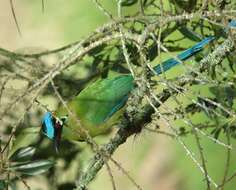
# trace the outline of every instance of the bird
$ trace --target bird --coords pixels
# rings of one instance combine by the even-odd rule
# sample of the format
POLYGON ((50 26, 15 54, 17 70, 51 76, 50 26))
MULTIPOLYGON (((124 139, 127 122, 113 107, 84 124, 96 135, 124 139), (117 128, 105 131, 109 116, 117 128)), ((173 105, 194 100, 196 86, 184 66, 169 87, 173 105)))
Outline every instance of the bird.
MULTIPOLYGON (((122 75, 108 77, 103 79, 99 79, 85 87, 82 91, 64 106, 60 106, 54 113, 49 111, 45 113, 42 119, 42 132, 50 139, 54 141, 54 142, 57 151, 62 138, 71 141, 84 141, 86 137, 86 131, 92 137, 94 137, 105 133, 118 122, 120 117, 124 112, 126 103, 132 90, 134 89, 134 77, 130 74, 120 74, 122 75)), ((199 52, 208 44, 216 38, 211 36, 209 36, 176 56, 178 58, 171 58, 153 67, 156 75, 160 75, 170 69, 199 52)))
MULTIPOLYGON (((42 119, 42 125, 41 129, 48 138, 54 141, 55 147, 57 151, 61 138, 61 137, 68 140, 84 141, 86 135, 85 130, 92 137, 94 137, 105 133, 115 124, 116 124, 120 117, 124 112, 126 103, 129 97, 130 92, 134 89, 134 79, 132 75, 128 74, 121 74, 123 75, 109 77, 104 79, 97 80, 86 87, 64 107, 63 105, 58 108, 56 112, 46 112, 42 119), (73 113, 74 113, 72 117, 68 112, 68 108, 73 113), (80 130, 82 126, 83 130, 80 130)), ((205 38, 191 47, 177 55, 177 59, 171 58, 153 67, 156 75, 159 75, 165 72, 201 51, 206 45, 216 39, 213 35, 205 38)), ((223 34, 227 34, 230 28, 235 30, 236 26, 236 20, 229 20, 228 26, 223 30, 223 34)))

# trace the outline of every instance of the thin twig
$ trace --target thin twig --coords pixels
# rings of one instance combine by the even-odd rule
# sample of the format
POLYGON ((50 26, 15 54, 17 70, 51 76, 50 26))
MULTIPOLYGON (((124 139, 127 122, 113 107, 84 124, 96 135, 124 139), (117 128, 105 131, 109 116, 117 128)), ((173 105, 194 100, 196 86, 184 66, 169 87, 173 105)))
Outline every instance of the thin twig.
POLYGON ((116 186, 113 174, 112 173, 111 169, 108 163, 109 162, 105 163, 107 170, 111 180, 112 185, 112 189, 115 190, 116 190, 116 186))
POLYGON ((22 35, 19 24, 18 23, 17 18, 15 13, 15 9, 13 4, 13 0, 10 0, 10 4, 11 10, 14 20, 17 30, 20 36, 22 36, 22 35))

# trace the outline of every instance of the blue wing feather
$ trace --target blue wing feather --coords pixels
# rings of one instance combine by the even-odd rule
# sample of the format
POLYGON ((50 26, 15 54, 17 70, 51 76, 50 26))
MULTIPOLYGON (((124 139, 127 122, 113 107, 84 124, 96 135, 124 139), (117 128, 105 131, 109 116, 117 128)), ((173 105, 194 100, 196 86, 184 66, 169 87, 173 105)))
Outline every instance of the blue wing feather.
POLYGON ((43 131, 44 131, 45 134, 48 138, 53 139, 55 134, 55 132, 52 119, 52 114, 50 112, 46 112, 46 113, 43 118, 42 120, 43 126, 44 127, 45 127, 43 131))
POLYGON ((104 121, 110 118, 112 115, 123 107, 128 99, 128 96, 124 96, 122 100, 117 104, 115 105, 107 116, 104 121))

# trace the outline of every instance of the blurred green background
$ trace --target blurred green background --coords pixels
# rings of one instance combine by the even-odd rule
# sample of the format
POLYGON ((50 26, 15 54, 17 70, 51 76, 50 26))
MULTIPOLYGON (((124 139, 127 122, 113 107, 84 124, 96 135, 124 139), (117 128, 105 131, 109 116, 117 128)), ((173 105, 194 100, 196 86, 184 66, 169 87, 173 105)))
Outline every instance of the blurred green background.
MULTIPOLYGON (((29 48, 33 47, 40 50, 57 48, 62 46, 79 40, 87 36, 98 27, 108 22, 107 18, 95 5, 92 1, 86 0, 72 0, 68 1, 62 0, 55 0, 45 1, 45 12, 42 14, 41 5, 41 1, 36 1, 23 0, 14 2, 15 10, 22 34, 22 36, 19 36, 13 19, 8 1, 0 1, 0 47, 11 50, 15 50, 29 48)), ((114 157, 129 173, 143 189, 158 190, 190 190, 206 189, 206 184, 204 180, 204 176, 196 165, 187 154, 183 147, 175 140, 163 135, 143 131, 139 136, 129 138, 128 142, 123 145, 115 152, 114 157)), ((211 141, 205 136, 200 136, 206 158, 207 167, 209 170, 209 174, 214 180, 220 183, 224 174, 227 153, 227 149, 211 141)), ((110 163, 117 189, 136 189, 132 183, 127 178, 117 167, 110 163)), ((96 179, 90 185, 90 189, 112 189, 110 178, 104 166, 96 179)), ((49 188, 43 183, 45 179, 43 175, 27 179, 28 184, 35 189, 44 189, 49 188)), ((195 157, 200 160, 196 141, 191 134, 183 138, 188 147, 195 153, 195 157)), ((117 14, 115 0, 102 0, 101 2, 113 15, 117 14)), ((79 160, 86 165, 85 161, 91 156, 90 150, 83 150, 79 156, 79 160)), ((66 181, 74 174, 68 173, 57 173, 58 180, 66 181)), ((234 164, 236 160, 235 154, 232 150, 230 173, 235 172, 234 164)), ((224 187, 228 190, 234 190, 236 185, 236 181, 234 179, 224 187)), ((200 114, 193 119, 196 123, 206 118, 205 114, 200 114)), ((176 75, 183 69, 179 67, 166 74, 171 75, 176 75)), ((130 14, 138 7, 133 7, 125 10, 125 14, 130 14)), ((160 120, 160 125, 163 130, 167 127, 164 121, 160 120)), ((101 137, 97 140, 105 143, 108 137, 101 137)), ((193 42, 188 41, 188 43, 181 41, 187 47, 191 46, 193 42)), ((153 64, 157 63, 160 59, 155 59, 153 64)), ((183 125, 177 122, 176 127, 183 125)), ((56 166, 60 169, 60 161, 56 166)), ((172 38, 178 37, 177 32, 172 38)), ((170 100, 169 105, 173 105, 170 100)), ((226 139, 219 137, 224 141, 226 139)), ((168 56, 163 55, 163 58, 168 56)))

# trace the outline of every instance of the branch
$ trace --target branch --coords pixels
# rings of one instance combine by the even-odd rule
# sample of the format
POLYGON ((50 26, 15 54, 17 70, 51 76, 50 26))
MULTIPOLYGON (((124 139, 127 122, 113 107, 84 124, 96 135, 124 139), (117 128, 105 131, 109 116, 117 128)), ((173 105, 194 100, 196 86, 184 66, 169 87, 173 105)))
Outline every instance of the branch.
MULTIPOLYGON (((143 107, 143 111, 134 116, 132 124, 124 116, 122 121, 119 125, 119 129, 113 138, 106 144, 101 147, 100 151, 93 156, 88 166, 85 170, 81 175, 77 183, 76 190, 83 190, 87 189, 88 184, 95 178, 97 174, 103 166, 109 159, 115 151, 119 146, 126 142, 127 138, 132 135, 139 133, 144 126, 152 120, 151 116, 156 112, 151 105, 149 103, 143 107)), ((230 37, 230 39, 225 40, 225 42, 200 62, 200 69, 204 68, 206 64, 215 64, 216 59, 218 64, 225 57, 228 52, 233 49, 233 41, 230 37), (222 57, 218 57, 220 51, 222 57)), ((161 93, 157 96, 162 103, 168 100, 172 95, 179 93, 170 89, 166 89, 161 93)), ((181 87, 192 83, 196 77, 197 73, 189 73, 190 77, 185 77, 181 80, 177 81, 177 85, 181 87)), ((155 101, 155 107, 158 108, 161 104, 155 101)))

